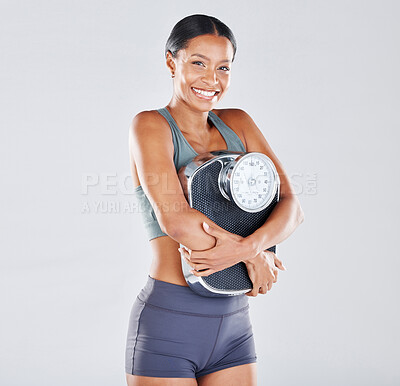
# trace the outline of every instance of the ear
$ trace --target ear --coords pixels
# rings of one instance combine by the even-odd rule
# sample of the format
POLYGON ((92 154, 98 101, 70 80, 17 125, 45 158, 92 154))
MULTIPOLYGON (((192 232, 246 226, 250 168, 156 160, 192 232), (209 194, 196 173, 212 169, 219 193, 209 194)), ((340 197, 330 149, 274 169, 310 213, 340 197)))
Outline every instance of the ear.
POLYGON ((175 73, 176 67, 174 57, 173 59, 171 51, 167 51, 166 58, 166 63, 167 67, 171 74, 174 73, 175 73))

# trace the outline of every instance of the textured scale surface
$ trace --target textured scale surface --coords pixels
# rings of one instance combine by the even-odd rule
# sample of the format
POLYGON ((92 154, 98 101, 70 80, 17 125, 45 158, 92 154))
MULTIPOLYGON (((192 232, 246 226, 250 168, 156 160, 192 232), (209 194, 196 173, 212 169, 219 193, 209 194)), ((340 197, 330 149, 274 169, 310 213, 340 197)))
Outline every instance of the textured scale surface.
MULTIPOLYGON (((218 177, 222 168, 221 162, 213 162, 202 167, 193 177, 191 188, 190 188, 192 200, 191 206, 195 209, 201 212, 221 227, 232 233, 245 237, 249 235, 265 223, 266 219, 272 211, 278 200, 279 190, 270 205, 262 211, 254 213, 244 211, 233 202, 225 198, 221 193, 218 186, 218 177)), ((203 280, 214 289, 230 291, 248 289, 252 289, 252 283, 248 275, 246 265, 242 262, 233 266, 203 277, 203 280)), ((275 253, 277 247, 273 246, 267 249, 275 253)))

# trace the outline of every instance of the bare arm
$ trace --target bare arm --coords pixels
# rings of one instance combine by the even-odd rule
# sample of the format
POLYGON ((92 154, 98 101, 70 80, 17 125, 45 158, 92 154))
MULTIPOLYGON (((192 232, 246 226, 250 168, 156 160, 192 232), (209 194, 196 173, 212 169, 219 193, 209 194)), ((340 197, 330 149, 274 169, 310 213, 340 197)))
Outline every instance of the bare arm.
POLYGON ((280 177, 280 200, 264 224, 249 236, 243 238, 232 247, 231 233, 224 231, 220 231, 212 227, 206 232, 216 237, 216 246, 208 250, 192 251, 188 254, 181 252, 183 256, 187 258, 187 262, 196 270, 192 273, 197 276, 205 276, 231 266, 241 261, 245 262, 252 280, 254 289, 250 296, 256 295, 260 286, 263 290, 259 293, 265 293, 276 280, 277 271, 276 267, 285 270, 284 266, 273 252, 263 252, 272 246, 278 244, 287 238, 302 223, 304 216, 302 209, 291 185, 288 177, 280 162, 274 153, 261 132, 247 113, 239 109, 230 109, 229 116, 230 124, 234 124, 240 132, 246 143, 246 151, 251 152, 259 152, 268 156, 274 164, 280 177))
POLYGON ((249 115, 244 111, 239 109, 235 109, 236 118, 239 125, 243 128, 243 132, 245 136, 246 148, 247 152, 259 152, 268 156, 274 164, 280 177, 280 194, 279 201, 265 223, 253 233, 244 239, 244 242, 248 244, 253 252, 254 256, 274 245, 278 244, 287 239, 304 220, 304 212, 289 180, 288 176, 279 160, 272 150, 265 137, 249 115))
POLYGON ((215 244, 215 238, 205 232, 202 226, 203 220, 216 227, 222 229, 202 213, 190 207, 184 195, 173 160, 173 154, 174 150, 170 128, 164 118, 160 114, 160 118, 151 111, 143 111, 135 116, 129 128, 129 140, 130 158, 135 160, 136 167, 141 185, 154 210, 162 231, 178 242, 193 250, 202 250, 212 248, 215 244))

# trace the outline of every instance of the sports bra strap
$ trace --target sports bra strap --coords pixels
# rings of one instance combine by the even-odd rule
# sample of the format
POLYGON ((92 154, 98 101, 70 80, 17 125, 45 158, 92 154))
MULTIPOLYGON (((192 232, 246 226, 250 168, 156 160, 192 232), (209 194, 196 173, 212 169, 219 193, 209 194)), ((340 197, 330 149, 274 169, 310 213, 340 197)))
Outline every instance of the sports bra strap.
MULTIPOLYGON (((246 149, 243 143, 237 134, 218 117, 215 113, 210 110, 208 116, 217 129, 220 133, 224 139, 227 145, 227 150, 237 151, 241 151, 245 152, 246 149)), ((166 118, 171 128, 172 135, 175 149, 181 148, 182 143, 187 148, 190 154, 194 156, 198 154, 188 142, 179 128, 174 119, 167 108, 166 107, 156 110, 166 118)))

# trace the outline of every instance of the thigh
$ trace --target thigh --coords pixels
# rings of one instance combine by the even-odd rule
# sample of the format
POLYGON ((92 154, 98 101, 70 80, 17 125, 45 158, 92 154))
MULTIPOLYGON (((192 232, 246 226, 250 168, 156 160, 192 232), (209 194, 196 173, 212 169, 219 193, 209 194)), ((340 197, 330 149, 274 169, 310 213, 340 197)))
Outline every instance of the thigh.
POLYGON ((256 366, 257 358, 254 337, 250 320, 248 306, 238 312, 224 316, 214 350, 205 367, 196 372, 196 378, 208 385, 218 385, 219 380, 229 381, 226 385, 256 385, 256 366))
POLYGON ((142 376, 134 375, 126 373, 127 386, 175 386, 173 385, 182 386, 197 386, 198 384, 195 378, 162 378, 142 376))
POLYGON ((247 364, 231 367, 198 377, 197 380, 199 386, 218 386, 222 385, 231 386, 257 386, 257 366, 255 362, 247 364))
POLYGON ((141 376, 138 380, 145 378, 164 378, 164 383, 156 384, 169 384, 167 379, 176 378, 185 378, 188 385, 188 379, 196 380, 195 374, 199 367, 204 366, 213 349, 219 326, 220 318, 197 316, 186 313, 163 309, 137 300, 134 307, 131 316, 127 339, 125 373, 129 375, 141 376))

